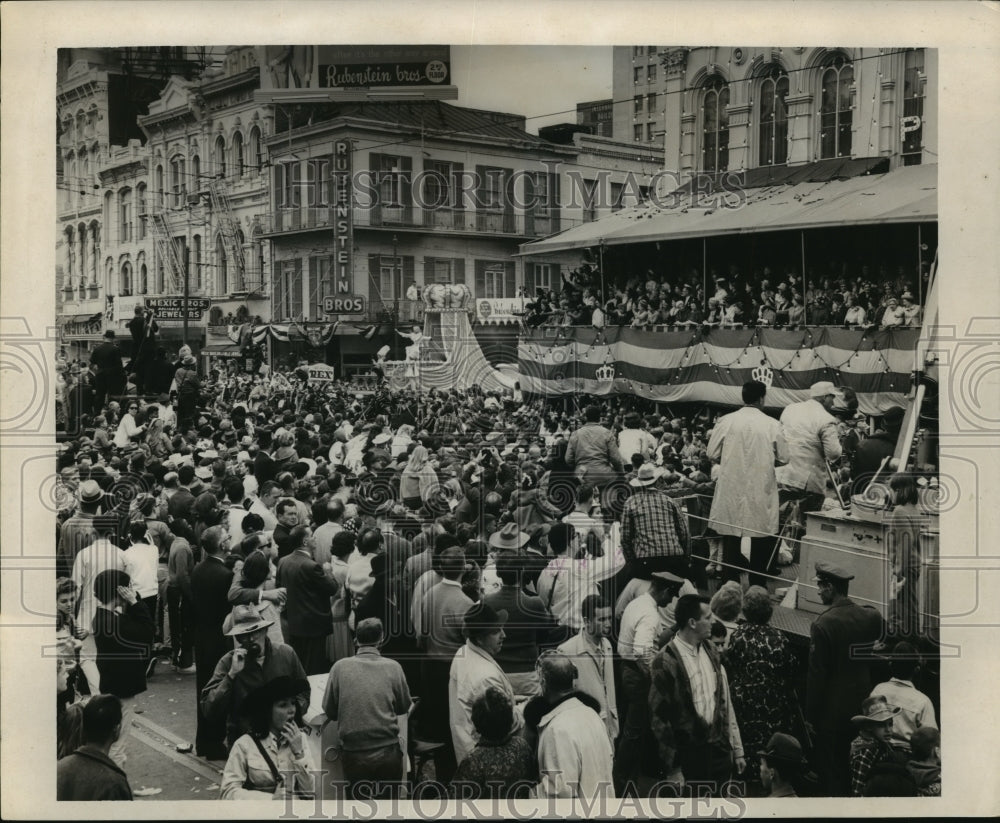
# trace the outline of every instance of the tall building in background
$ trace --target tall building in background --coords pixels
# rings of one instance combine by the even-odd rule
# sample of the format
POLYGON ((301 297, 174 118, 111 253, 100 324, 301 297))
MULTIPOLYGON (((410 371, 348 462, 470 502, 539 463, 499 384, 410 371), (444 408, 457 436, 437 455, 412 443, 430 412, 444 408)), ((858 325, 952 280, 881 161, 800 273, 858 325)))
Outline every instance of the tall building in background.
POLYGON ((602 137, 613 137, 613 98, 602 100, 578 103, 576 108, 577 112, 577 124, 586 127, 588 133, 602 137))
POLYGON ((612 135, 616 140, 637 143, 651 143, 663 141, 664 119, 662 94, 665 76, 660 54, 666 47, 658 46, 616 46, 613 50, 612 92, 613 96, 612 135))

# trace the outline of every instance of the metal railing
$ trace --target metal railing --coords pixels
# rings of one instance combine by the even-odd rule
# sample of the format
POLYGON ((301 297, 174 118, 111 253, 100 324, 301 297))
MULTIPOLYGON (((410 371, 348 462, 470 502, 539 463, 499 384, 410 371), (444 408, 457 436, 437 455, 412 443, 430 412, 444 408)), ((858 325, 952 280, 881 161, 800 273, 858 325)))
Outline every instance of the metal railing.
MULTIPOLYGON (((456 209, 452 208, 422 208, 415 206, 377 206, 373 207, 353 207, 352 221, 354 228, 419 229, 434 231, 525 237, 543 237, 581 223, 580 219, 568 219, 558 214, 456 209)), ((259 220, 264 235, 308 230, 332 228, 337 221, 336 209, 330 206, 284 208, 260 215, 259 220)))

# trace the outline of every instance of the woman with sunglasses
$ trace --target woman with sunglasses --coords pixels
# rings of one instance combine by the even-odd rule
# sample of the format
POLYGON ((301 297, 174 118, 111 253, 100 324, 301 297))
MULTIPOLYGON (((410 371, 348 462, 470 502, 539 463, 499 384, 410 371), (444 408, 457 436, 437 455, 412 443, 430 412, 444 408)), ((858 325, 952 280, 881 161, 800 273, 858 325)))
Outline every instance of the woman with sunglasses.
POLYGON ((119 448, 123 448, 137 441, 146 429, 145 425, 139 425, 137 421, 139 410, 138 400, 128 400, 126 411, 123 415, 117 429, 114 439, 114 445, 119 448))

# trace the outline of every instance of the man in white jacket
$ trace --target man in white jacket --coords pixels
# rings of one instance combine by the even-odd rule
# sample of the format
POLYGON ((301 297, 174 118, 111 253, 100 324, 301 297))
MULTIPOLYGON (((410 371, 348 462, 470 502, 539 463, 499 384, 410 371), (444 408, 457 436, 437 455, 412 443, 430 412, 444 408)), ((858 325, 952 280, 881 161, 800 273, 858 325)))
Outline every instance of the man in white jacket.
POLYGON ((579 673, 571 658, 561 652, 548 652, 539 657, 537 667, 545 699, 551 707, 539 722, 538 762, 541 780, 537 788, 538 797, 585 798, 589 801, 601 796, 613 797, 612 763, 613 753, 604 722, 600 716, 597 701, 572 687, 579 673))
POLYGON ((776 471, 777 481, 782 488, 781 503, 788 499, 800 499, 800 509, 803 513, 820 509, 824 501, 827 477, 825 462, 836 461, 842 454, 836 420, 830 412, 838 390, 832 382, 822 381, 810 386, 810 399, 787 406, 780 417, 782 432, 787 448, 788 462, 776 471))

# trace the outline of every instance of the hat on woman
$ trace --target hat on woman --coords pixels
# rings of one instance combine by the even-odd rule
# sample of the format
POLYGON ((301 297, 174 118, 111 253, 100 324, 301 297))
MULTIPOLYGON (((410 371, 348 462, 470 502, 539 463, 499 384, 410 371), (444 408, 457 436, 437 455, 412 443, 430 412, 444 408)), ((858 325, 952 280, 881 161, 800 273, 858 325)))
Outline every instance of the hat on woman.
POLYGON ((857 725, 869 723, 878 724, 886 722, 900 712, 900 707, 890 706, 884 696, 872 696, 865 699, 862 703, 862 714, 853 716, 850 721, 857 725))
POLYGON ((521 531, 517 523, 512 522, 503 526, 501 530, 491 535, 489 539, 489 544, 492 548, 516 550, 528 543, 530 539, 529 535, 521 531))

